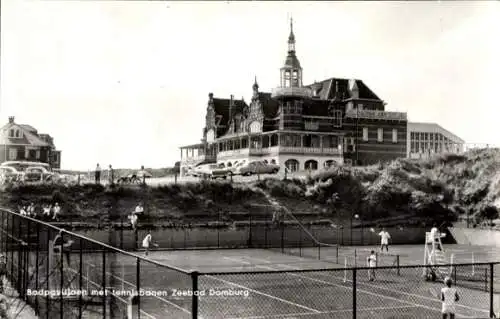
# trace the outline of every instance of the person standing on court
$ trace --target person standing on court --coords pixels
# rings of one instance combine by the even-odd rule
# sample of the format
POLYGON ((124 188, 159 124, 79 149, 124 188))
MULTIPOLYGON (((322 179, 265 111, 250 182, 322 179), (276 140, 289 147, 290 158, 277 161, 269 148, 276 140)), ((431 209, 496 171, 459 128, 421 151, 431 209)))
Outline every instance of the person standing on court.
POLYGON ((452 283, 452 279, 450 277, 446 277, 444 281, 445 287, 441 289, 441 294, 440 298, 442 302, 442 318, 445 319, 449 318, 450 319, 454 319, 456 310, 455 303, 460 300, 458 293, 456 289, 451 287, 452 283))
POLYGON ((101 171, 101 167, 100 167, 99 163, 97 163, 95 171, 95 182, 96 184, 100 184, 101 171))
POLYGON ((143 240, 142 245, 144 249, 145 247, 145 255, 148 256, 150 247, 152 245, 156 247, 158 247, 158 244, 154 243, 153 244, 151 232, 149 230, 146 236, 143 240))
POLYGON ((374 269, 377 265, 377 257, 375 253, 376 252, 372 250, 367 258, 367 266, 369 267, 368 274, 369 281, 374 281, 375 279, 375 269, 374 269))
POLYGON ((380 250, 383 251, 384 247, 386 248, 386 252, 388 252, 389 240, 391 237, 389 233, 384 229, 386 228, 382 228, 382 231, 378 234, 381 238, 381 246, 380 250))

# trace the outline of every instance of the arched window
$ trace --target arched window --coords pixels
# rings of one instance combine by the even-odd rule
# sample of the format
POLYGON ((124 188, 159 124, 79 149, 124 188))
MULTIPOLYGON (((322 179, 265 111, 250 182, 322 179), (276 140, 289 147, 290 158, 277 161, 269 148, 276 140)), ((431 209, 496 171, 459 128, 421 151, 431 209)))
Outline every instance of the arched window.
POLYGON ((317 170, 318 168, 318 162, 315 160, 307 160, 304 165, 304 169, 309 170, 317 170))
POLYGON ((293 159, 290 159, 285 162, 285 167, 291 172, 295 172, 299 170, 299 162, 297 160, 293 159))
POLYGON ((327 168, 332 166, 336 163, 335 162, 334 160, 328 160, 324 163, 324 167, 327 168))

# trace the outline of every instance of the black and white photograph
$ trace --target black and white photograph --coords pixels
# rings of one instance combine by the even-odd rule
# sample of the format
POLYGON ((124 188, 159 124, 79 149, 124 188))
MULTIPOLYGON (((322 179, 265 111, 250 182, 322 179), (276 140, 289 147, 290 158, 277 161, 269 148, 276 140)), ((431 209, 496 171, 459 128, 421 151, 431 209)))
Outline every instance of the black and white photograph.
POLYGON ((500 90, 500 1, 85 1, 3 0, 0 13, 0 319, 277 319, 409 319, 500 318, 500 104, 496 95, 500 90))

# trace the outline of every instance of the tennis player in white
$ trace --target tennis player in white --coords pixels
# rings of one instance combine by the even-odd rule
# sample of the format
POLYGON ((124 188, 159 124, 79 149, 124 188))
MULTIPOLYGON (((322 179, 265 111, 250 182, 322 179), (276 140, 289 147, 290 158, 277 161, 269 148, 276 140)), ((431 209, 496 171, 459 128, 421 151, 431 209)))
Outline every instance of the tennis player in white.
POLYGON ((150 230, 143 240, 142 245, 144 249, 145 247, 145 255, 148 256, 150 246, 152 245, 156 247, 160 246, 159 245, 152 242, 152 236, 150 230))
POLYGON ((388 252, 389 240, 391 237, 389 233, 384 229, 386 228, 382 228, 382 231, 378 234, 381 238, 381 245, 380 249, 382 252, 385 246, 387 252, 388 252))
POLYGON ((370 254, 367 258, 367 263, 369 268, 368 273, 369 281, 374 281, 375 279, 375 269, 374 269, 377 265, 377 261, 375 251, 372 250, 370 254))
POLYGON ((442 318, 445 319, 449 318, 450 319, 455 319, 455 310, 456 312, 455 305, 458 300, 459 302, 459 296, 456 289, 451 287, 452 283, 452 279, 450 277, 446 277, 444 281, 446 286, 441 289, 442 312, 442 318))

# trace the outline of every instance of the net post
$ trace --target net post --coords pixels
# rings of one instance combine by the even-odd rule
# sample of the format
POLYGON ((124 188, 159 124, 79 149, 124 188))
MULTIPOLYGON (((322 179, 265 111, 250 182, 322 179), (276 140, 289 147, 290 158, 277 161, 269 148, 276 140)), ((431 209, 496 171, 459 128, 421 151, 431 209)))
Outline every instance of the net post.
POLYGON ((352 289, 353 287, 352 292, 353 293, 352 300, 352 306, 353 310, 352 317, 354 319, 356 319, 357 305, 356 295, 357 285, 357 279, 356 268, 353 268, 352 271, 352 289))
POLYGON ((396 261, 397 271, 397 275, 400 276, 400 258, 399 254, 397 255, 396 256, 396 261))
POLYGON ((339 246, 337 243, 336 248, 336 263, 339 263, 339 246))
POLYGON ((472 252, 472 261, 471 259, 472 263, 472 276, 474 276, 475 272, 475 266, 474 262, 475 264, 474 252, 472 252))
POLYGON ((378 252, 375 253, 376 261, 375 259, 376 265, 377 268, 378 266, 378 261, 379 257, 378 252))
POLYGON ((193 319, 197 319, 198 317, 198 280, 199 274, 196 270, 191 273, 192 285, 192 290, 193 294, 192 301, 192 317, 193 319))
POLYGON ((489 282, 490 286, 489 288, 490 306, 490 318, 494 318, 494 280, 493 282, 494 274, 494 264, 490 262, 489 266, 490 278, 489 282))
MULTIPOLYGON (((83 240, 84 239, 80 238, 79 243, 79 287, 80 291, 79 296, 79 314, 77 318, 82 319, 83 313, 82 305, 83 303, 83 240)), ((89 278, 86 279, 89 280, 89 278)), ((88 292, 89 291, 85 292, 88 293, 88 292)))
POLYGON ((354 265, 356 268, 357 264, 357 251, 355 248, 354 253, 354 265))

